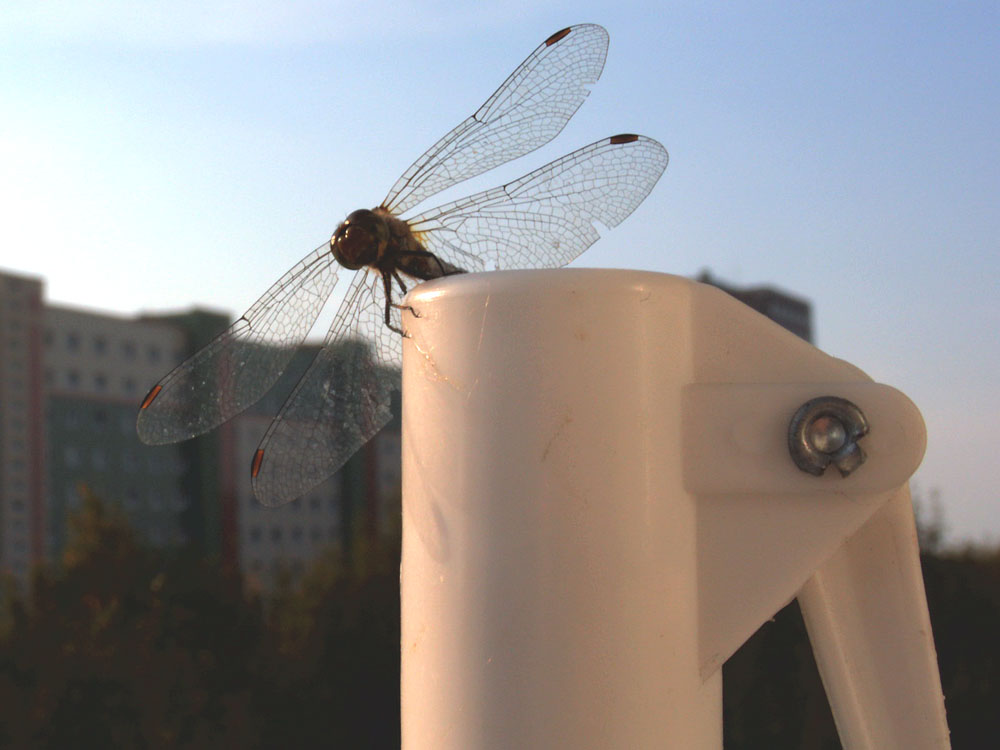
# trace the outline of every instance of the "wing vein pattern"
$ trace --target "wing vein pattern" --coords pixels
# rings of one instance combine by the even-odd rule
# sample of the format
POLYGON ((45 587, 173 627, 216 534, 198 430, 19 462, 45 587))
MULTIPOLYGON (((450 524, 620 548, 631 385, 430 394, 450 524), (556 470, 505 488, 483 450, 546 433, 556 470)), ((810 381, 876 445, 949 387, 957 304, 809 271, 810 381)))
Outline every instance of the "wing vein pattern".
MULTIPOLYGON (((591 144, 513 182, 439 207, 410 221, 430 251, 471 270, 482 265, 476 256, 490 259, 497 268, 525 268, 559 266, 571 261, 599 237, 594 221, 613 227, 629 215, 650 191, 668 164, 667 151, 657 142, 641 135, 624 142, 610 138, 591 144)), ((376 273, 358 273, 321 350, 272 423, 257 450, 262 457, 252 487, 264 505, 280 505, 299 496, 334 473, 392 418, 391 395, 399 386, 400 338, 383 324, 384 292, 376 273)))
MULTIPOLYGON (((386 251, 355 274, 321 348, 265 432, 251 465, 252 491, 264 505, 279 506, 304 494, 343 467, 350 457, 391 420, 400 383, 402 338, 390 328, 403 328, 399 306, 387 306, 385 281, 409 285, 403 278, 427 279, 428 254, 402 244, 396 257, 386 251)), ((618 135, 586 146, 508 183, 425 211, 406 221, 413 238, 441 262, 440 273, 451 273, 445 263, 467 271, 559 267, 571 262, 599 238, 599 226, 613 228, 633 212, 654 186, 669 162, 666 150, 654 140, 639 135, 618 135)), ((240 319, 156 384, 141 406, 136 429, 144 443, 173 443, 202 434, 248 408, 272 388, 311 329, 333 291, 340 266, 325 242, 278 280, 240 319)), ((476 112, 444 136, 413 163, 390 190, 381 207, 397 218, 438 192, 537 149, 554 138, 582 104, 602 72, 608 48, 608 33, 598 25, 582 24, 558 31, 537 47, 476 112)))
POLYGON ((446 188, 535 150, 554 138, 583 103, 589 92, 587 86, 597 81, 603 69, 608 47, 608 33, 601 27, 590 23, 570 27, 564 37, 555 35, 535 49, 477 111, 444 136, 413 163, 403 174, 389 192, 381 206, 398 215, 446 188))
POLYGON ((147 397, 137 418, 137 433, 146 444, 172 443, 205 433, 256 403, 275 383, 319 316, 336 283, 338 266, 330 253, 328 243, 324 243, 288 271, 249 308, 245 314, 203 348, 166 375, 147 397))
POLYGON ((564 266, 600 238, 594 222, 613 228, 631 214, 651 190, 669 163, 666 149, 656 141, 641 135, 622 143, 619 136, 595 142, 534 171, 513 182, 443 205, 408 221, 428 249, 450 263, 471 270, 523 269, 564 266))
POLYGON ((351 285, 321 350, 289 396, 262 439, 255 458, 256 474, 252 478, 253 492, 264 505, 279 506, 298 497, 339 470, 353 454, 392 419, 392 393, 399 390, 398 362, 401 346, 400 337, 384 326, 381 283, 375 274, 357 273, 351 285))

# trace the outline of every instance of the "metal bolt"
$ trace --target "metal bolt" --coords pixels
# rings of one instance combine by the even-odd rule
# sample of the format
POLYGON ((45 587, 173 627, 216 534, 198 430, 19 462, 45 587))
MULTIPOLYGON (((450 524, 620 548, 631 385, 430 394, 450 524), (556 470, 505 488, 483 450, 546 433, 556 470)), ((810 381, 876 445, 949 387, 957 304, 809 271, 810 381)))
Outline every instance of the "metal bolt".
POLYGON ((833 396, 824 396, 807 401, 796 412, 789 425, 788 442, 791 457, 800 469, 816 476, 822 475, 829 464, 834 464, 842 476, 846 477, 865 462, 866 454, 857 441, 869 432, 869 425, 864 415, 858 407, 846 399, 833 396))
POLYGON ((821 453, 830 454, 835 453, 846 443, 847 435, 846 429, 840 420, 831 416, 822 416, 817 418, 808 425, 807 436, 811 445, 821 453))

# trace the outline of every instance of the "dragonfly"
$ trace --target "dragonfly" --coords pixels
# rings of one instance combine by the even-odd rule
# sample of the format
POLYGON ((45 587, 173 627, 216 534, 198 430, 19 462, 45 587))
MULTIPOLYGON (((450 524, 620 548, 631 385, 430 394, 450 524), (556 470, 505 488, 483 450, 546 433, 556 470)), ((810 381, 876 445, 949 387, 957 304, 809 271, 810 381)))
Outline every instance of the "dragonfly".
POLYGON ((210 431, 253 405, 271 389, 307 337, 336 286, 341 270, 355 271, 322 346, 268 428, 251 461, 251 486, 261 504, 276 507, 298 498, 333 474, 392 418, 391 392, 398 387, 406 308, 400 301, 413 283, 473 271, 559 267, 573 260, 600 238, 595 221, 610 229, 628 217, 648 195, 668 165, 668 151, 654 139, 634 134, 615 135, 592 143, 506 184, 403 218, 427 198, 543 146, 557 136, 582 104, 603 70, 610 38, 602 26, 587 24, 570 26, 547 37, 477 110, 434 144, 406 170, 377 207, 351 212, 329 239, 291 268, 227 329, 161 379, 141 401, 136 428, 141 441, 154 445, 178 442, 210 431))

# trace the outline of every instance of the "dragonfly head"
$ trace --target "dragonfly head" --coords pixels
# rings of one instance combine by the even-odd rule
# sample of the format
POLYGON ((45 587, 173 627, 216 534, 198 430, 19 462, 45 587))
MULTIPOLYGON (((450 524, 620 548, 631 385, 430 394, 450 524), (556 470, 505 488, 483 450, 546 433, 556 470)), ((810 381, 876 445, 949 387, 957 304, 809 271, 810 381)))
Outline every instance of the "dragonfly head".
POLYGON ((389 241, 389 229, 385 219, 368 209, 361 209, 353 212, 338 226, 330 241, 331 251, 338 262, 346 268, 353 270, 375 263, 383 253, 389 241))

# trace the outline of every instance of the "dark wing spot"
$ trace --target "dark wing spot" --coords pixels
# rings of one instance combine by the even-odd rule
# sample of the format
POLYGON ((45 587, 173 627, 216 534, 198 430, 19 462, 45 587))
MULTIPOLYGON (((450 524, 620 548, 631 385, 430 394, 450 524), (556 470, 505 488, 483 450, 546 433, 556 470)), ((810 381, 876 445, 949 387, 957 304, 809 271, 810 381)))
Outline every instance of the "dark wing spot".
POLYGON ((551 46, 567 36, 571 32, 571 28, 567 27, 553 34, 545 40, 544 44, 547 46, 551 46))
POLYGON ((141 404, 140 409, 146 409, 153 401, 158 395, 162 389, 162 385, 158 384, 153 387, 143 400, 141 404))

